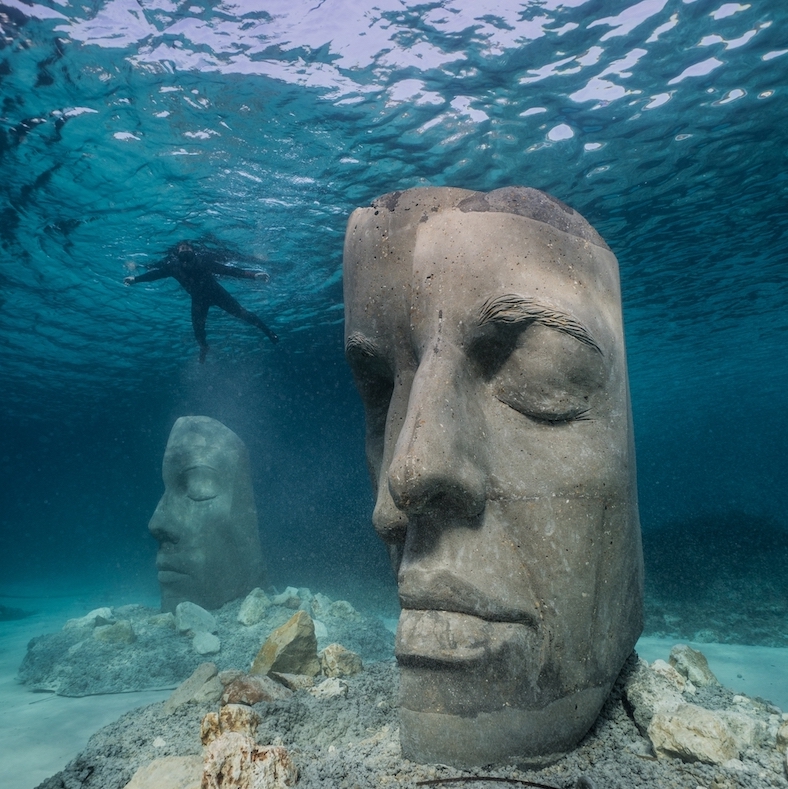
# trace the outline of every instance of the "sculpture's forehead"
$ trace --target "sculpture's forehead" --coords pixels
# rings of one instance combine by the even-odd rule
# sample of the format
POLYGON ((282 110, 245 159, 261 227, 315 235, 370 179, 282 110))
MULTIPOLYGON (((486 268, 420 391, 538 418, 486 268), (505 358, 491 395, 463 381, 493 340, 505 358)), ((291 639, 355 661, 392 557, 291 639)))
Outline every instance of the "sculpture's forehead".
POLYGON ((238 451, 228 441, 218 444, 214 442, 206 442, 203 437, 191 434, 184 441, 172 442, 166 448, 163 461, 165 472, 175 473, 199 466, 211 468, 219 472, 232 474, 238 463, 238 451))
POLYGON ((364 209, 352 218, 346 251, 346 301, 349 324, 373 322, 379 324, 412 319, 414 309, 442 308, 459 317, 476 309, 489 297, 513 293, 544 301, 546 305, 582 314, 577 317, 594 322, 616 323, 619 301, 617 264, 610 250, 531 218, 504 212, 467 212, 453 207, 413 215, 411 222, 381 210, 364 209))

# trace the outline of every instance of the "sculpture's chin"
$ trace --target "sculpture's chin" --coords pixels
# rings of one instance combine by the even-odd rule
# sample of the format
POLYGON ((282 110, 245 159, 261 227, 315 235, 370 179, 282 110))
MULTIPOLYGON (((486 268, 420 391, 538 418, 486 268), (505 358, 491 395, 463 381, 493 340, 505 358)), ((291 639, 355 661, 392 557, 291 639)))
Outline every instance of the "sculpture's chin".
POLYGON ((541 708, 529 709, 503 706, 495 710, 466 715, 451 714, 410 709, 408 701, 422 682, 410 683, 407 675, 412 672, 405 668, 402 673, 402 695, 400 713, 400 737, 403 757, 417 763, 441 763, 463 768, 485 765, 543 766, 555 761, 576 746, 593 724, 608 693, 608 687, 589 688, 561 698, 541 708))
POLYGON ((577 745, 594 722, 610 689, 608 684, 565 692, 550 670, 551 651, 544 652, 540 627, 518 622, 491 622, 472 615, 443 611, 402 611, 397 634, 396 653, 400 668, 400 731, 403 756, 415 762, 444 763, 464 768, 482 764, 517 764, 540 765, 552 762, 577 745))

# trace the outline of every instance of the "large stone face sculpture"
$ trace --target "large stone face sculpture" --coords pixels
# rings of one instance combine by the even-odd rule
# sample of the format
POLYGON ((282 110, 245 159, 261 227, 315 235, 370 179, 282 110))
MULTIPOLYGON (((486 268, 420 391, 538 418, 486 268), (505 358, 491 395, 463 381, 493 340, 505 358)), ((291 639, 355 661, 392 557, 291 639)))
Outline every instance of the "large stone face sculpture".
POLYGON ((392 193, 351 214, 344 249, 346 353, 365 407, 367 456, 376 491, 373 525, 391 550, 402 607, 395 648, 401 671, 401 742, 406 759, 462 765, 543 762, 573 747, 591 726, 642 627, 642 559, 636 496, 635 461, 616 259, 595 230, 576 212, 542 192, 522 187, 483 193, 450 188, 424 188, 392 193))
POLYGON ((235 433, 218 421, 204 416, 179 417, 172 428, 164 455, 162 470, 165 491, 149 523, 149 529, 159 543, 157 565, 163 611, 174 611, 179 602, 189 601, 208 609, 215 609, 227 602, 242 596, 263 583, 263 560, 246 446, 235 433))

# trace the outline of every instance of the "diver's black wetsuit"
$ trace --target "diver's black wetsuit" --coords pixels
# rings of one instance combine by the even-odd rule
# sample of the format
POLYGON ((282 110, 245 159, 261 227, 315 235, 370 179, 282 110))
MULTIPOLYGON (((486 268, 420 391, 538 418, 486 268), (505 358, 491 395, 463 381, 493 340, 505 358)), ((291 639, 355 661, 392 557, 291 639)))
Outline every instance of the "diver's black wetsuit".
POLYGON ((269 279, 265 272, 237 268, 222 262, 222 258, 231 259, 231 255, 202 247, 196 248, 187 242, 182 242, 169 249, 165 258, 142 275, 124 278, 124 284, 130 285, 141 282, 149 282, 172 276, 190 294, 192 301, 191 317, 195 337, 200 346, 200 362, 204 361, 208 347, 205 330, 206 317, 211 306, 216 306, 230 314, 262 330, 272 342, 278 342, 278 336, 256 315, 242 307, 215 279, 215 275, 252 279, 269 279))

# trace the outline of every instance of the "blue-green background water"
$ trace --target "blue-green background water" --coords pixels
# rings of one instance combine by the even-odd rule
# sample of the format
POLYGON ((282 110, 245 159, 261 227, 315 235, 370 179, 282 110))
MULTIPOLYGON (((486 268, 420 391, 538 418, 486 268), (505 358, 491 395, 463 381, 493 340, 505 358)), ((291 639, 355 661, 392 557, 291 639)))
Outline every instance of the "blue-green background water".
POLYGON ((0 578, 6 584, 95 578, 106 584, 155 586, 155 544, 146 527, 162 489, 159 464, 171 425, 180 414, 201 413, 220 419, 245 439, 252 456, 261 525, 274 581, 335 589, 387 577, 387 559, 369 524, 372 503, 363 454, 363 415, 342 356, 341 246, 348 214, 384 192, 422 185, 449 185, 485 190, 518 183, 549 191, 585 215, 606 239, 620 260, 638 454, 641 515, 646 534, 725 522, 749 545, 757 528, 786 530, 788 427, 788 167, 788 4, 697 0, 530 0, 356 3, 349 0, 227 1, 114 0, 29 2, 6 0, 0 7, 0 380, 3 395, 0 431, 0 578), (153 262, 175 241, 208 236, 258 257, 271 275, 271 283, 225 282, 237 299, 269 321, 282 340, 273 347, 256 330, 214 310, 207 325, 213 352, 201 367, 190 330, 188 298, 172 280, 124 289, 122 277, 153 262))

